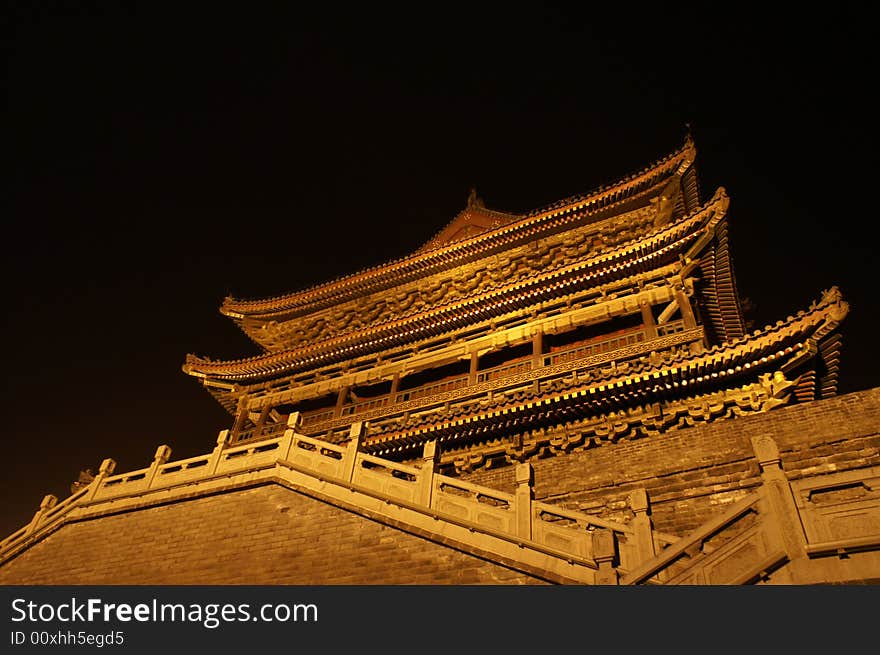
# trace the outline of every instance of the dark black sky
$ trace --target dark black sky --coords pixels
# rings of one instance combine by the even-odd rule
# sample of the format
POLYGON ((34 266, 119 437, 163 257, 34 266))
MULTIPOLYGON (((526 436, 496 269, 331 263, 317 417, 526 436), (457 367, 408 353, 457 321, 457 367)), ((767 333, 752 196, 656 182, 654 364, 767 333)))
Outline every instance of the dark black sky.
POLYGON ((464 207, 469 187, 475 186, 490 208, 525 211, 630 174, 678 147, 692 124, 704 196, 724 185, 731 197, 732 249, 740 290, 756 304, 754 319, 760 327, 797 311, 837 283, 853 308, 843 328, 842 392, 868 388, 880 383, 873 339, 876 230, 875 104, 871 94, 878 67, 865 17, 826 6, 820 16, 660 13, 607 13, 541 8, 367 10, 309 15, 299 10, 183 15, 180 10, 86 10, 81 4, 22 3, 8 13, 3 150, 7 165, 4 219, 5 378, 2 536, 26 523, 46 492, 64 497, 79 471, 112 456, 121 471, 147 466, 158 444, 169 444, 176 459, 208 451, 230 419, 201 387, 179 370, 187 352, 229 359, 256 354, 256 348, 217 310, 224 296, 261 297, 290 291, 407 254, 427 240, 464 207))

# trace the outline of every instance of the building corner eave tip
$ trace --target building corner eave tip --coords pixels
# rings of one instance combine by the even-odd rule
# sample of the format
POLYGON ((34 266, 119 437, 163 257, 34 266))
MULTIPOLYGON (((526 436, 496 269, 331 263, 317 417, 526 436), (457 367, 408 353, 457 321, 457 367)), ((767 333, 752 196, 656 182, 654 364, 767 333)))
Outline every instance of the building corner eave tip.
POLYGON ((849 312, 850 308, 849 302, 843 299, 843 295, 838 286, 834 285, 822 292, 821 303, 832 306, 833 307, 831 319, 839 323, 846 317, 849 312))
POLYGON ((684 159, 688 164, 692 164, 695 160, 697 155, 697 147, 691 131, 688 129, 683 143, 679 152, 682 153, 684 159))
POLYGON ((244 314, 233 310, 228 307, 225 301, 219 308, 219 313, 235 320, 240 320, 244 318, 244 314))
POLYGON ((725 209, 729 206, 730 198, 724 186, 717 187, 710 200, 704 204, 709 205, 719 203, 723 205, 725 209))
POLYGON ((208 378, 205 374, 195 369, 195 367, 201 360, 195 355, 191 354, 187 354, 184 362, 181 366, 182 372, 190 376, 202 379, 208 378))

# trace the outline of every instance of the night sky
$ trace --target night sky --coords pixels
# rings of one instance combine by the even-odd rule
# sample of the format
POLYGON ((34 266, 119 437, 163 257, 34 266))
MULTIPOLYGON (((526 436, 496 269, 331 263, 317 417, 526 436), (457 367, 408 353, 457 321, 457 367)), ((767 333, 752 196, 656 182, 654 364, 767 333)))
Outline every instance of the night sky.
POLYGON ((290 291, 406 255, 424 244, 463 208, 472 185, 490 208, 522 213, 629 175, 679 147, 691 125, 704 199, 722 185, 730 196, 731 247, 740 293, 753 301, 756 328, 797 312, 836 283, 852 306, 844 326, 840 390, 848 392, 880 385, 874 337, 877 224, 875 87, 877 63, 865 18, 825 6, 821 16, 692 15, 668 10, 646 15, 499 6, 489 10, 441 5, 430 9, 308 15, 300 10, 190 15, 181 12, 82 10, 81 5, 26 2, 9 12, 6 63, 3 297, 5 304, 3 513, 0 538, 28 522, 46 492, 65 498, 79 471, 112 456, 119 472, 147 467, 158 444, 169 444, 175 460, 207 452, 231 419, 199 384, 180 370, 187 352, 222 359, 256 355, 258 350, 218 309, 225 295, 257 299, 290 291))

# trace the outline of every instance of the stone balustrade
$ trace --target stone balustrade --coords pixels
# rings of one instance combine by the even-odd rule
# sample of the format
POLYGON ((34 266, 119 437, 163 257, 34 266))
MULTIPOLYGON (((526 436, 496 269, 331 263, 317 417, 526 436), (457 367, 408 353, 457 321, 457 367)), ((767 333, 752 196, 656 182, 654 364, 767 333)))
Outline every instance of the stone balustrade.
POLYGON ((0 542, 0 565, 62 524, 110 512, 135 511, 155 502, 163 502, 261 484, 278 483, 417 534, 531 571, 541 571, 555 581, 594 584, 732 584, 765 579, 781 568, 792 581, 799 581, 799 561, 880 550, 880 469, 875 468, 787 481, 774 442, 768 437, 752 440, 762 472, 762 485, 737 503, 681 540, 656 532, 651 525, 647 492, 637 489, 628 500, 634 518, 625 524, 534 500, 532 467, 528 463, 516 465, 514 493, 506 493, 436 472, 439 456, 436 442, 427 442, 419 465, 406 465, 362 452, 364 425, 352 424, 347 445, 336 445, 297 433, 302 417, 292 414, 283 437, 236 445, 230 444, 228 430, 220 433, 212 453, 170 462, 171 448, 159 446, 149 467, 116 475, 114 460, 106 458, 92 482, 63 501, 46 495, 30 523, 0 542))
POLYGON ((660 552, 655 558, 643 561, 622 578, 622 584, 744 584, 772 580, 787 584, 817 584, 849 579, 878 579, 880 572, 880 506, 880 467, 852 470, 789 481, 782 470, 780 454, 774 440, 767 435, 750 439, 761 470, 762 485, 727 510, 660 552))
POLYGON ((462 530, 462 538, 473 549, 505 550, 504 557, 516 560, 516 552, 525 550, 582 569, 573 579, 593 583, 601 564, 595 559, 594 533, 607 533, 615 566, 634 566, 644 554, 653 554, 656 538, 649 529, 640 536, 653 542, 634 549, 639 535, 632 527, 533 500, 533 474, 530 464, 517 465, 515 493, 511 494, 436 473, 439 454, 435 441, 426 445, 421 466, 409 466, 360 451, 365 430, 362 423, 353 424, 347 446, 336 445, 297 433, 302 419, 298 413, 292 414, 283 437, 237 445, 229 444, 229 430, 221 432, 212 453, 170 462, 171 449, 164 445, 157 449, 152 463, 146 468, 115 475, 115 461, 105 459, 92 483, 59 504, 54 496, 47 496, 31 522, 0 543, 0 563, 21 550, 41 534, 108 508, 122 512, 136 500, 140 506, 155 493, 167 501, 169 494, 209 492, 212 485, 242 478, 252 482, 297 473, 303 476, 294 481, 303 488, 319 488, 328 493, 326 483, 349 494, 339 496, 349 505, 400 507, 409 511, 407 520, 426 535, 448 533, 450 524, 462 530))

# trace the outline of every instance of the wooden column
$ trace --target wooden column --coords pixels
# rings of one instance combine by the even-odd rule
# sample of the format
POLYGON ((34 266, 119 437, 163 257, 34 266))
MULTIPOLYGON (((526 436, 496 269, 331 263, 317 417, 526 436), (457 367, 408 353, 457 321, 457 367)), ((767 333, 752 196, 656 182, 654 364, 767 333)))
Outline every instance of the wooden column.
POLYGON ((475 384, 477 380, 477 375, 479 363, 479 357, 478 352, 475 351, 471 353, 471 357, 469 373, 469 378, 468 382, 470 386, 471 385, 475 384))
POLYGON ((543 351, 544 347, 543 340, 543 330, 539 329, 532 334, 532 353, 533 357, 532 366, 533 370, 543 366, 543 351))
POLYGON ((230 435, 229 442, 234 443, 239 440, 239 436, 243 429, 248 416, 248 410, 246 402, 242 399, 239 404, 234 423, 230 435))
POLYGON ((337 417, 341 416, 342 409, 349 391, 350 387, 348 386, 342 386, 339 390, 333 416, 337 417))
POLYGON ((394 374, 391 383, 391 389, 389 395, 389 405, 396 403, 396 396, 398 392, 400 380, 400 373, 398 372, 394 374))
POLYGON ((674 290, 675 297, 684 322, 684 329, 690 329, 696 327, 696 322, 694 313, 690 301, 688 297, 681 288, 676 287, 674 290))
POLYGON ((646 335, 646 339, 650 340, 656 338, 658 334, 657 329, 656 322, 654 318, 651 305, 646 299, 640 300, 640 306, 642 318, 646 335))
POLYGON ((254 437, 258 436, 262 430, 265 425, 267 419, 271 410, 271 408, 268 403, 261 409, 258 420, 255 426, 254 433, 254 437))

